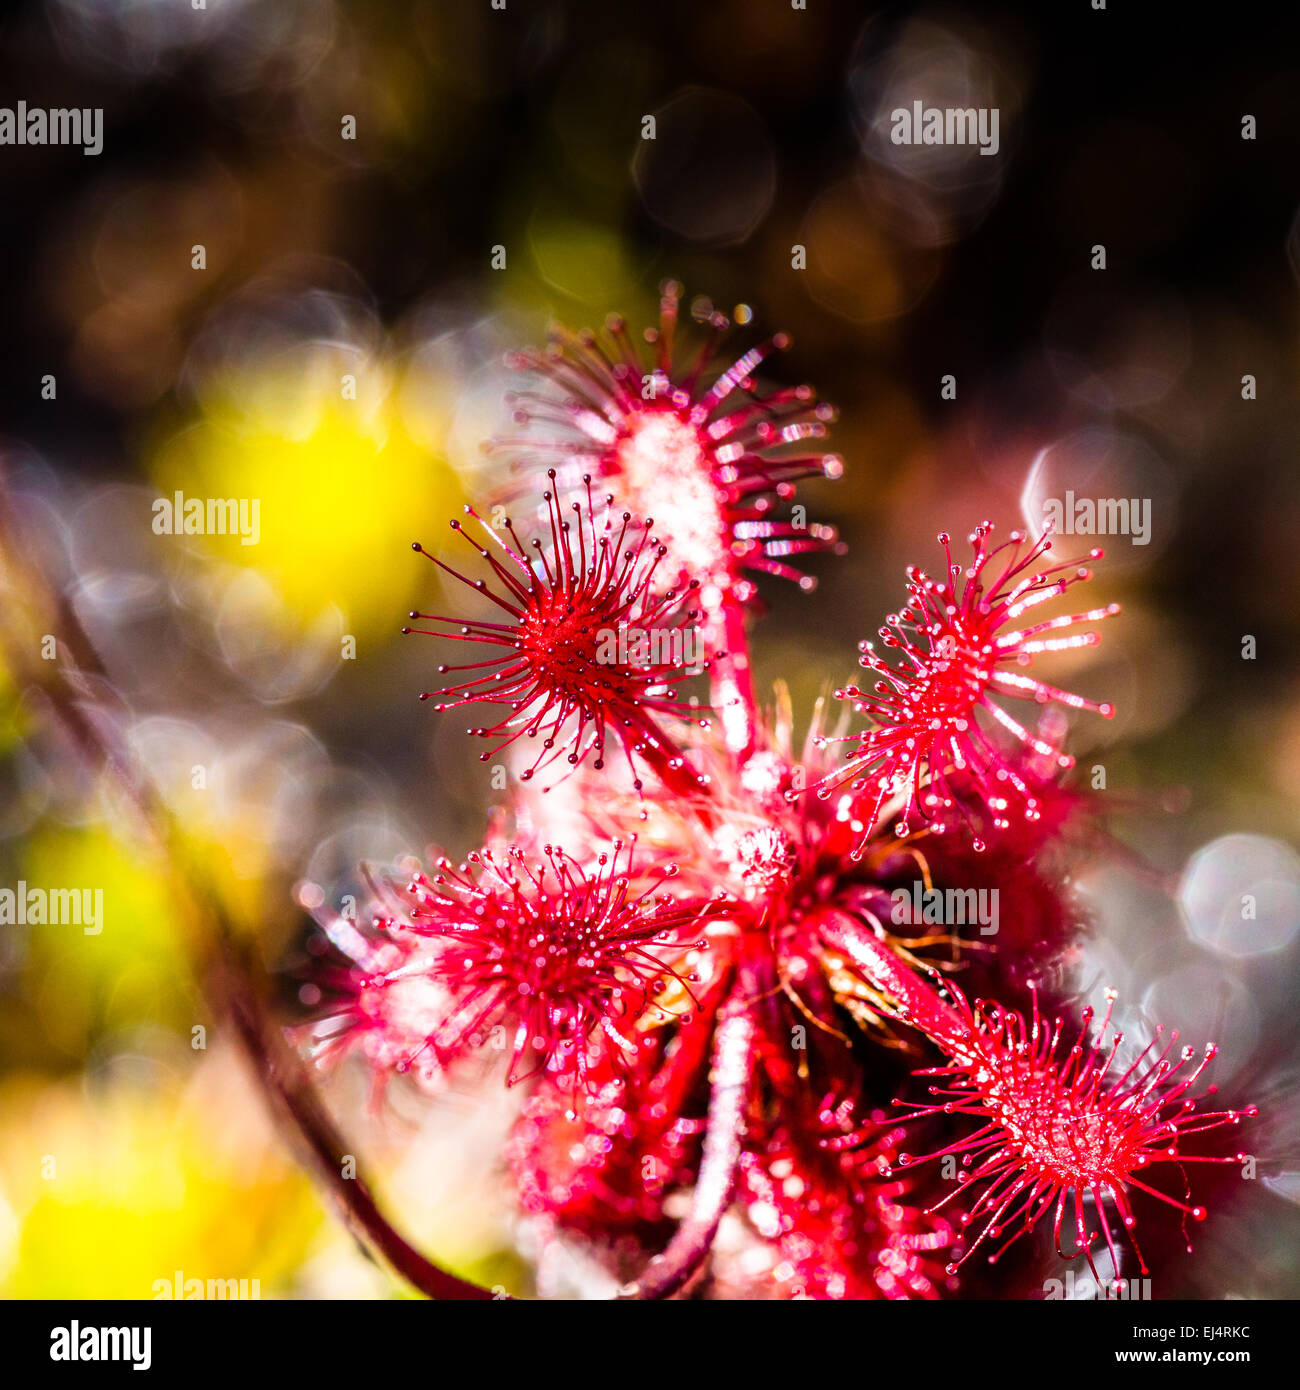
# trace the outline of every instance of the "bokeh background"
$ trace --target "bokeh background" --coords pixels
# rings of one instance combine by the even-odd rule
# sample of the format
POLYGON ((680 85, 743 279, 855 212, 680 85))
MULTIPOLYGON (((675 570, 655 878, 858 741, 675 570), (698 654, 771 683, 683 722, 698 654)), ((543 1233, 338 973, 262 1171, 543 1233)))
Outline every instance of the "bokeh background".
MULTIPOLYGON (((991 518, 1004 529, 1063 491, 1151 500, 1151 543, 1115 539, 1093 589, 1126 605, 1098 652, 1053 668, 1120 708, 1113 723, 1080 719, 1072 742, 1084 770, 1104 766, 1116 832, 1147 864, 1097 863, 1081 883, 1097 926, 1077 966, 1081 991, 1114 983, 1131 1011, 1222 1043, 1218 1080, 1271 1106, 1257 1137, 1260 1177, 1226 1193, 1173 1294, 1294 1296, 1300 1289, 1300 1103, 1294 1093, 1300 918, 1300 616, 1297 311, 1300 288, 1300 48, 1271 7, 1244 4, 1204 26, 1163 7, 971 7, 739 0, 630 6, 537 0, 206 0, 55 0, 6 6, 0 25, 0 91, 31 106, 104 108, 104 150, 0 147, 4 327, 0 339, 0 447, 17 523, 105 656, 123 734, 158 780, 280 981, 287 1014, 314 1003, 296 882, 345 886, 356 863, 440 843, 463 853, 498 800, 459 728, 418 705, 436 657, 397 628, 434 583, 408 543, 441 544, 446 518, 494 482, 479 443, 505 424, 503 350, 542 339, 548 320, 595 326, 611 308, 648 323, 665 276, 750 324, 739 335, 793 334, 768 379, 813 382, 842 412, 833 438, 846 476, 805 490, 811 518, 840 526, 850 553, 814 561, 816 594, 772 582, 756 650, 761 683, 786 678, 803 713, 901 598, 904 565, 934 563, 934 533, 991 518), (892 145, 888 112, 910 102, 1000 108, 1001 153, 892 145), (180 488, 188 495, 260 498, 261 541, 154 535, 151 502, 180 488)), ((219 1029, 197 1050, 192 1029, 210 1024, 158 879, 123 840, 110 804, 42 731, 21 681, 0 672, 0 883, 103 886, 105 929, 0 927, 0 1288, 11 1297, 150 1297, 159 1278, 258 1278, 264 1297, 397 1293, 324 1211, 219 1029)), ((396 1089, 376 1111, 348 1072, 327 1083, 408 1230, 461 1271, 526 1291, 530 1280, 493 1163, 508 1105, 450 1097, 431 1107, 396 1089)))

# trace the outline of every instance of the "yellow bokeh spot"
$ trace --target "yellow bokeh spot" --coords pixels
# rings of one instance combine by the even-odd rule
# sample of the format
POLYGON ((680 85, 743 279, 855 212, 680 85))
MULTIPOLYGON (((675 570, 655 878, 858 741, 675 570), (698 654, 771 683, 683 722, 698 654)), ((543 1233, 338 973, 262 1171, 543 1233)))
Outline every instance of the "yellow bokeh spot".
POLYGON ((247 1280, 257 1280, 262 1298, 283 1290, 320 1225, 322 1213, 308 1182, 274 1147, 243 1074, 226 1058, 201 1060, 189 1081, 165 1080, 152 1086, 118 1081, 98 1089, 80 1083, 45 1083, 15 1078, 3 1084, 0 1107, 14 1122, 0 1131, 0 1289, 7 1298, 152 1298, 181 1280, 247 1280))
POLYGON ((345 634, 395 634, 417 594, 428 594, 429 568, 412 562, 410 542, 445 529, 445 518, 457 510, 460 492, 445 459, 413 441, 401 424, 383 368, 334 357, 301 370, 249 365, 205 385, 201 417, 157 449, 151 470, 162 500, 229 499, 257 501, 256 544, 239 534, 195 536, 195 542, 220 561, 256 571, 270 586, 286 611, 281 621, 308 631, 337 608, 345 634))

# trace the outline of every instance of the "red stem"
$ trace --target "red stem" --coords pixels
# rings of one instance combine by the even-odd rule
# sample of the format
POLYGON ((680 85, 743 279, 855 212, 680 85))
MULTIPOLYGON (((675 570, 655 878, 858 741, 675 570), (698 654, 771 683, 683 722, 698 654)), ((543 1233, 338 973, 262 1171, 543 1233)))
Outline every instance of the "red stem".
POLYGON ((710 672, 712 705, 722 722, 725 743, 742 764, 753 750, 757 739, 757 712, 751 659, 743 605, 731 595, 726 595, 709 615, 706 630, 708 645, 726 653, 711 664, 710 672))
POLYGON ((347 1226, 415 1289, 431 1298, 462 1301, 481 1301, 507 1297, 457 1277, 435 1265, 403 1238, 383 1215, 361 1176, 343 1177, 346 1146, 297 1060, 285 1047, 274 1024, 267 1020, 247 981, 247 970, 228 956, 220 976, 224 1001, 247 1055, 268 1096, 307 1146, 322 1185, 330 1192, 347 1226))
POLYGON ((740 1002, 725 1011, 714 1040, 710 1103, 702 1159, 690 1210, 663 1252, 652 1260, 640 1278, 620 1291, 619 1298, 641 1300, 665 1299, 676 1293, 701 1266, 711 1249, 720 1221, 731 1201, 744 1130, 744 1117, 753 1055, 754 1025, 740 1002))
POLYGON ((640 727, 644 738, 635 753, 658 778, 668 792, 688 798, 696 798, 706 791, 683 755, 668 751, 664 734, 650 718, 643 718, 640 727))

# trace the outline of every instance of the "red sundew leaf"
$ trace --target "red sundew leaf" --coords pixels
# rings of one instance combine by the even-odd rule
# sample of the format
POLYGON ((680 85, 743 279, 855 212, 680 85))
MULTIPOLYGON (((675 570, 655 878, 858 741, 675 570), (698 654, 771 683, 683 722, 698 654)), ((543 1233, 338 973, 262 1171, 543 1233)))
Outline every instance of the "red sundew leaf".
POLYGON ((561 486, 570 487, 585 473, 612 487, 633 511, 655 515, 682 575, 698 576, 706 587, 745 601, 755 598, 755 585, 742 575, 745 569, 791 579, 808 591, 816 582, 788 562, 808 552, 843 550, 834 527, 772 516, 773 501, 793 498, 796 481, 811 477, 839 477, 844 466, 837 454, 807 453, 805 442, 823 439, 836 413, 806 385, 779 389, 758 398, 752 374, 772 352, 789 346, 789 335, 779 334, 747 351, 716 375, 708 370, 730 325, 721 312, 708 313, 704 342, 684 360, 676 353, 681 287, 669 281, 662 290, 659 325, 644 332, 653 354, 647 362, 621 316, 609 316, 605 335, 554 328, 548 350, 518 352, 507 359, 513 368, 540 376, 544 390, 511 394, 519 434, 494 440, 491 450, 513 456, 521 473, 548 464, 559 470, 561 486))
POLYGON ((402 631, 473 644, 495 654, 467 665, 439 666, 440 672, 469 673, 465 681, 420 695, 440 711, 483 703, 508 707, 506 717, 490 727, 470 728, 471 735, 502 740, 480 759, 485 762, 522 737, 542 738, 542 750, 522 775, 525 780, 562 757, 571 768, 589 757, 596 768, 603 768, 608 738, 621 742, 639 791, 638 763, 654 770, 667 787, 684 794, 695 794, 702 785, 658 721, 662 718, 698 718, 699 708, 679 696, 676 686, 709 668, 694 625, 700 611, 686 607, 699 581, 660 592, 654 585, 667 550, 651 533, 652 520, 635 521, 627 511, 617 515, 608 496, 599 518, 587 478, 584 500, 569 504, 570 521, 554 491, 543 494, 549 517, 549 538, 524 547, 509 519, 497 530, 466 508, 504 555, 502 560, 469 536, 459 522, 451 523, 488 564, 494 581, 470 579, 417 545, 413 547, 459 581, 487 596, 500 612, 495 620, 465 620, 417 612, 410 615, 442 626, 402 631))
POLYGON ((913 814, 940 832, 951 814, 970 822, 967 802, 972 792, 981 800, 994 831, 1007 830, 1013 801, 1030 821, 1039 815, 1038 800, 1015 763, 977 720, 982 711, 1023 747, 1068 769, 1074 760, 1020 724, 994 696, 1049 702, 1113 717, 1114 708, 1045 683, 1024 672, 1035 654, 1095 645, 1099 635, 1076 629, 1119 613, 1118 604, 1007 629, 1028 611, 1065 593, 1073 584, 1090 578, 1092 572, 1075 560, 1034 568, 1052 542, 1047 534, 1022 554, 1025 533, 1014 530, 1005 544, 990 550, 985 543, 993 527, 984 522, 970 535, 975 558, 966 569, 953 562, 947 533, 939 535, 947 560, 944 580, 935 580, 916 568, 908 571, 909 604, 880 629, 882 644, 899 655, 893 666, 877 655, 871 642, 860 642, 860 664, 881 677, 869 692, 852 685, 834 692, 871 720, 866 730, 834 741, 850 742, 845 765, 823 779, 816 791, 824 799, 846 783, 864 828, 854 851, 861 855, 888 798, 901 797, 904 803, 895 830, 900 837, 911 833, 913 814), (986 567, 1005 554, 998 577, 985 581, 986 567))

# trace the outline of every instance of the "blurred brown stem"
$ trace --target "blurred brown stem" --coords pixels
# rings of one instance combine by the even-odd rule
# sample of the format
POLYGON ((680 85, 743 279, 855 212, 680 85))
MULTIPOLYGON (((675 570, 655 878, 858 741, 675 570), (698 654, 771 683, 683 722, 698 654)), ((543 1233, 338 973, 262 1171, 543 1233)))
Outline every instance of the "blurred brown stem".
MULTIPOLYGON (((89 767, 105 769, 131 805, 138 840, 152 855, 168 885, 176 908, 190 929, 190 943, 198 959, 198 974, 216 1016, 229 1018, 252 1070, 279 1117, 288 1121, 308 1151, 322 1183, 335 1200, 346 1222, 362 1242, 418 1291, 430 1297, 460 1300, 490 1300, 497 1296, 434 1265, 401 1236, 381 1212, 363 1178, 343 1176, 347 1146, 325 1110, 298 1057, 286 1046, 266 1007, 253 967, 216 894, 195 891, 202 874, 182 871, 188 859, 182 835, 153 787, 138 772, 130 752, 115 740, 112 720, 91 718, 90 708, 103 697, 94 691, 95 682, 111 683, 97 652, 65 596, 52 594, 39 567, 30 560, 16 535, 4 485, 0 479, 0 556, 12 594, 46 606, 40 627, 54 626, 59 661, 35 660, 6 625, 7 648, 15 683, 41 692, 89 767)), ((9 607, 9 622, 19 616, 9 607)))

